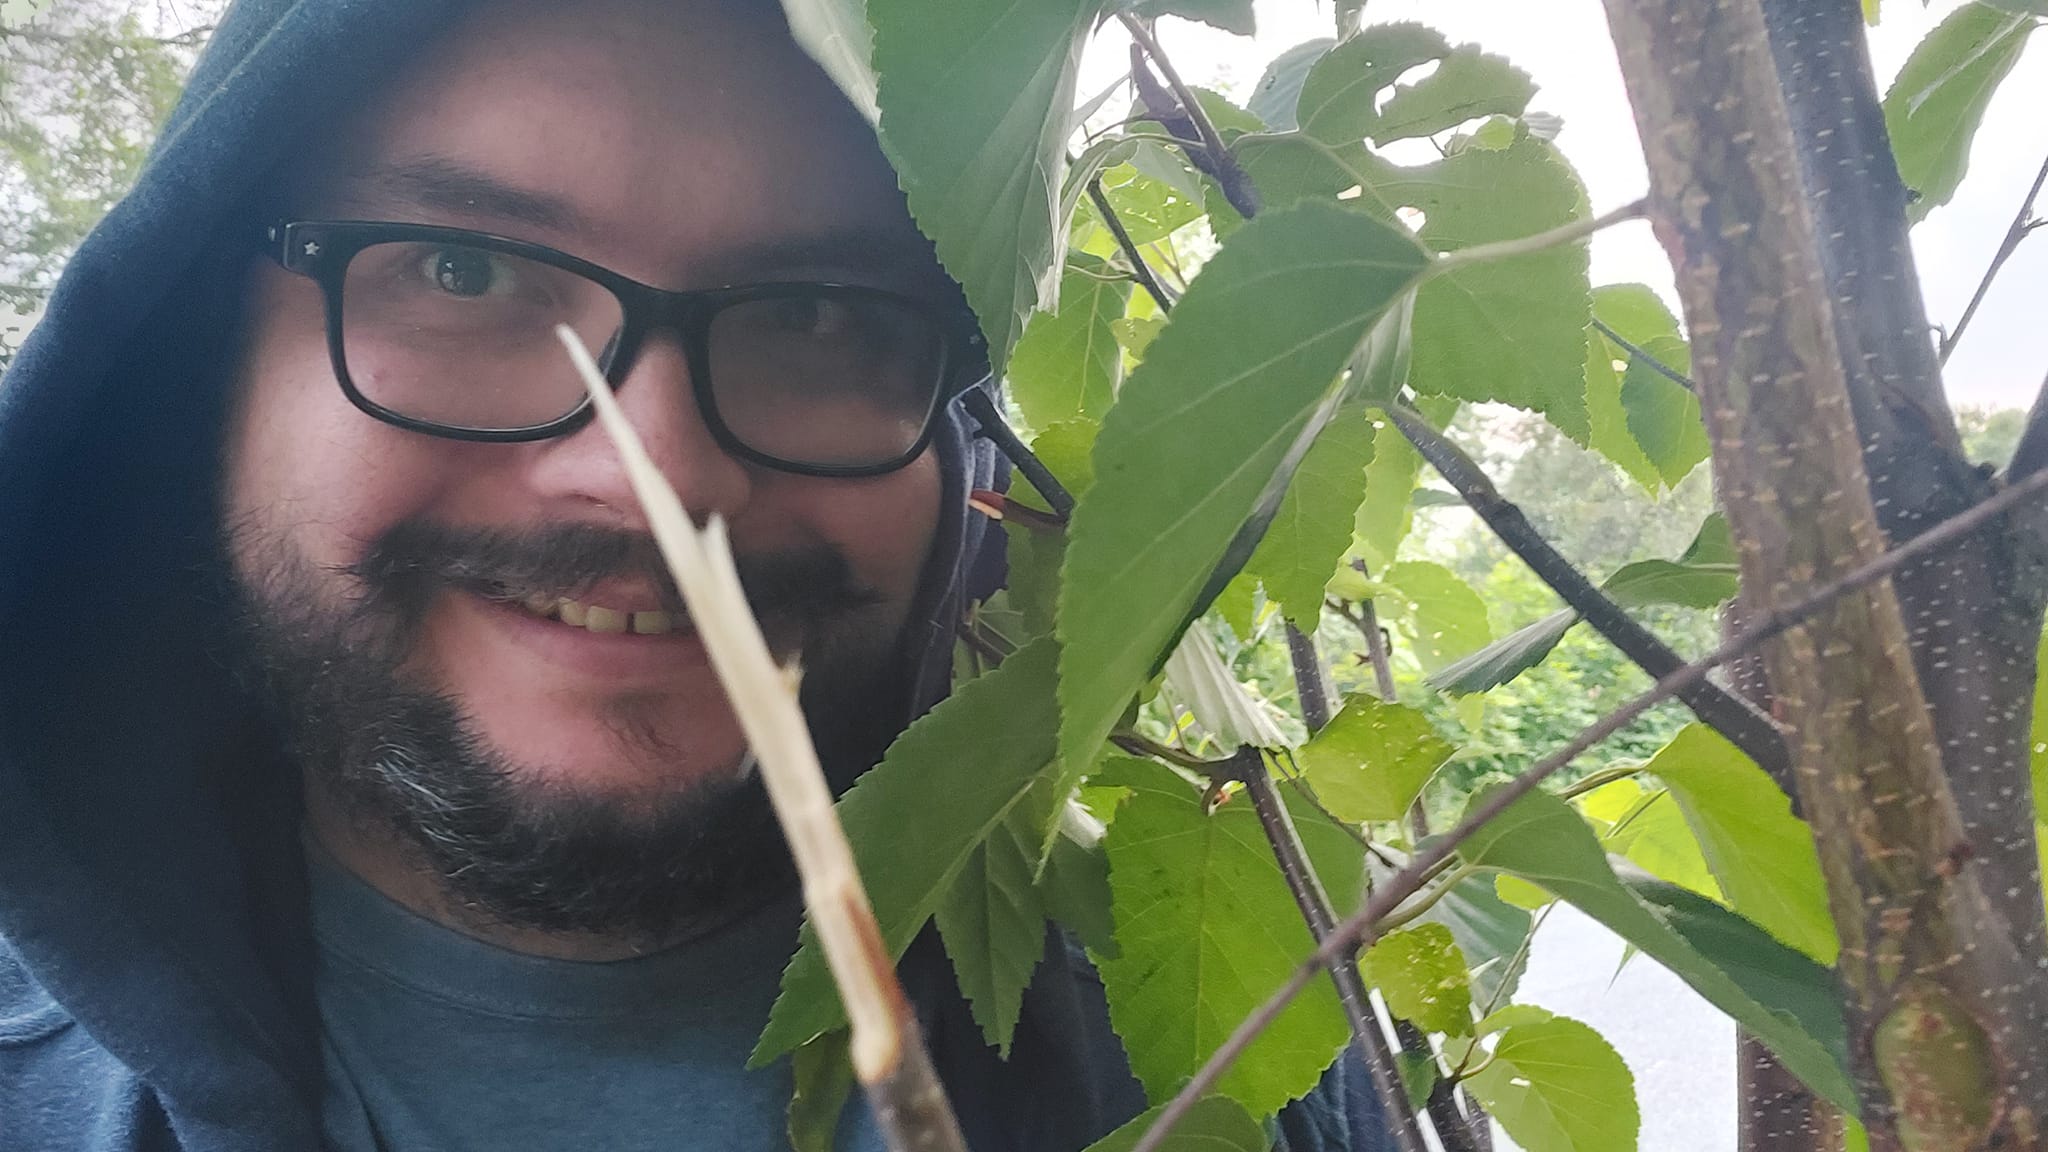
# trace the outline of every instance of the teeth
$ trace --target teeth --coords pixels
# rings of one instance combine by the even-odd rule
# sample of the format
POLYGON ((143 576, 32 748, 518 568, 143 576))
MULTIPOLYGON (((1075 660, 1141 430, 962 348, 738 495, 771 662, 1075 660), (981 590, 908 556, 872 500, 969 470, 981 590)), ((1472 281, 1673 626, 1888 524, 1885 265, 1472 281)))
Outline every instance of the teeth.
POLYGON ((522 598, 519 603, 532 613, 601 634, 622 634, 628 632, 640 635, 664 635, 675 631, 679 624, 678 617, 668 611, 654 610, 632 612, 581 602, 574 599, 540 596, 522 598))

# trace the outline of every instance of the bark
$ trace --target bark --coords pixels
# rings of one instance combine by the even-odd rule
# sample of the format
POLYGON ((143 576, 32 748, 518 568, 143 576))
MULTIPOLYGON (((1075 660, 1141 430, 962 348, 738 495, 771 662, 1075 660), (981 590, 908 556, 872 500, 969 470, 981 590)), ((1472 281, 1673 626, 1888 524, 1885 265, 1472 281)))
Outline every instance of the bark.
MULTIPOLYGON (((1763 0, 1767 32, 1785 96, 1829 292, 1848 390, 1880 525, 1892 543, 1900 543, 1987 497, 1994 481, 1967 461, 1942 389, 1937 354, 1907 238, 1907 192, 1893 161, 1856 0, 1763 0)), ((2024 956, 2048 958, 2028 767, 2030 714, 2043 600, 2023 526, 2016 517, 2004 532, 1986 532, 1972 548, 1954 550, 1898 573, 1894 581, 1946 771, 1973 857, 1996 880, 1985 891, 2024 956)))
MULTIPOLYGON (((1784 98, 1759 0, 1605 0, 1651 175, 1651 219, 1672 258, 1693 344, 1694 373, 1712 440, 1715 472, 1742 560, 1745 607, 1772 612, 1885 551, 1871 479, 1933 458, 1902 450, 1910 439, 1945 446, 1927 384, 1907 366, 1885 364, 1886 345, 1833 313, 1784 98), (1917 410, 1920 426, 1902 423, 1877 472, 1865 472, 1866 443, 1879 437, 1870 419, 1917 410)), ((1986 885, 2010 883, 1976 860, 1944 768, 1941 742, 1909 642, 1909 618, 1888 581, 1844 597, 1763 649, 1776 716, 1789 731, 1797 792, 1817 839, 1838 934, 1852 1066, 1874 1149, 2036 1148, 2048 1093, 2048 986, 1986 885)), ((1980 649, 1941 653, 1950 665, 1988 660, 1980 649)))

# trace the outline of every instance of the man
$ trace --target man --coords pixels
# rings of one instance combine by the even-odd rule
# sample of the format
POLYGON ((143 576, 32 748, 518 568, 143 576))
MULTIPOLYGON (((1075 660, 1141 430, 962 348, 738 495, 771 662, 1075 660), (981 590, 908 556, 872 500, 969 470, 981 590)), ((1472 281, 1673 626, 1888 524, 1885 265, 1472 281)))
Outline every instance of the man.
MULTIPOLYGON (((946 686, 951 634, 984 541, 965 494, 995 481, 995 459, 955 401, 979 376, 972 321, 911 221, 871 134, 760 0, 243 0, 225 20, 139 186, 83 247, 0 401, 0 894, 0 1149, 781 1149, 790 1067, 743 1068, 794 942, 799 911, 785 855, 723 696, 651 547, 644 518, 550 334, 566 322, 604 355, 621 403, 689 508, 722 515, 771 641, 806 663, 806 708, 835 783, 846 785, 946 686)), ((984 1046, 933 940, 913 946, 903 977, 974 1148, 1077 1149, 1142 1108, 1084 959, 1056 936, 1035 980, 1007 1063, 984 1046)), ((1295 1148, 1343 1147, 1371 1104, 1348 1066, 1284 1125, 1295 1148)), ((838 1148, 880 1147, 857 1102, 838 1125, 838 1148)))

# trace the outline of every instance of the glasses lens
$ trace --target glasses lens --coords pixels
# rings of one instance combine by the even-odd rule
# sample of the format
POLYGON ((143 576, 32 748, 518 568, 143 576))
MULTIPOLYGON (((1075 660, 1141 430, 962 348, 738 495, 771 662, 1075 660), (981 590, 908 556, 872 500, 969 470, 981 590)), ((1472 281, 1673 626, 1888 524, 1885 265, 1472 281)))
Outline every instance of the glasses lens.
POLYGON ((737 302, 722 309, 712 321, 708 336, 709 377, 718 416, 737 440, 756 451, 790 463, 832 467, 860 467, 898 460, 919 442, 937 398, 945 365, 945 340, 936 322, 913 303, 884 294, 852 289, 819 287, 737 302))
POLYGON ((622 326, 623 308, 612 292, 576 273, 507 253, 441 241, 411 241, 374 244, 357 253, 348 266, 342 303, 344 358, 350 380, 365 399, 410 419, 467 429, 512 430, 547 424, 576 410, 586 395, 553 330, 557 324, 568 324, 594 353, 607 351, 622 326))

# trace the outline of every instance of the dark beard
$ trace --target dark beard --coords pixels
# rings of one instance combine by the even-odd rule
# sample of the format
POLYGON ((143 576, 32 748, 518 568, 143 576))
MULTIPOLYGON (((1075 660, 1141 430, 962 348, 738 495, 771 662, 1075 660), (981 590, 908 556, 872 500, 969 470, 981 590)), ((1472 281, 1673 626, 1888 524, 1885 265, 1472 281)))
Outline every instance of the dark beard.
MULTIPOLYGON (((528 770, 479 735, 454 698, 417 683, 404 669, 422 616, 438 594, 571 595, 609 576, 654 576, 672 607, 681 608, 650 539, 588 526, 515 533, 452 529, 411 521, 386 533, 344 578, 357 594, 342 605, 285 542, 243 529, 229 552, 244 559, 234 582, 246 659, 267 692, 294 760, 355 826, 380 839, 393 839, 432 874, 455 907, 480 921, 558 934, 593 935, 651 949, 715 927, 792 887, 794 869, 758 775, 737 770, 705 773, 678 791, 623 797, 578 790, 528 770)), ((822 550, 745 560, 740 576, 772 642, 781 648, 803 637, 804 705, 836 792, 877 759, 906 713, 894 639, 859 621, 875 594, 857 585, 839 553, 822 550)))

